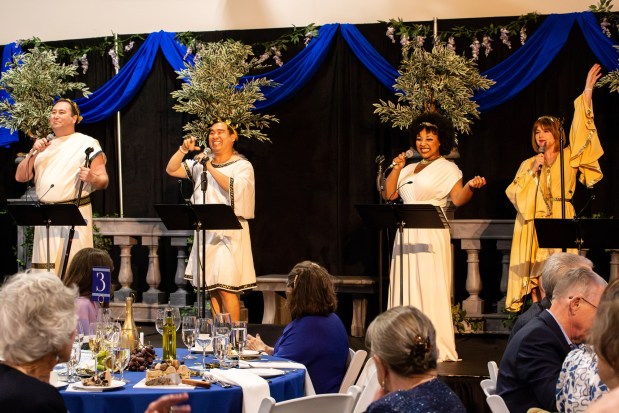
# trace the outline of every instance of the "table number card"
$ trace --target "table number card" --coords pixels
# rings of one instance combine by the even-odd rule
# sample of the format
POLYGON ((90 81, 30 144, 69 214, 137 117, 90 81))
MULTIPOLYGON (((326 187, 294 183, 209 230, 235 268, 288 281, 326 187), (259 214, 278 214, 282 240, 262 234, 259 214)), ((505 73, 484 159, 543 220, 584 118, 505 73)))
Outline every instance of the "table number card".
POLYGON ((92 301, 103 303, 110 303, 111 283, 111 271, 109 267, 93 267, 92 272, 92 301))

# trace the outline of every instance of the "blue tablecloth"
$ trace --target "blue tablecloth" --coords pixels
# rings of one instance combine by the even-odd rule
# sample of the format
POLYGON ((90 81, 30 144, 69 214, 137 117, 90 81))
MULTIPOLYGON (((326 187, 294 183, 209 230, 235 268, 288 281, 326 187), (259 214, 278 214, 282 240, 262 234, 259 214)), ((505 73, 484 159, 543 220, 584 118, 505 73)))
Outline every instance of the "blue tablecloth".
MULTIPOLYGON (((70 413, 143 413, 150 402, 165 394, 182 391, 177 389, 136 389, 132 387, 145 377, 145 372, 126 372, 124 377, 130 381, 123 388, 101 392, 66 392, 63 388, 60 392, 70 413)), ((198 388, 187 390, 193 413, 203 412, 214 413, 242 413, 242 390, 237 385, 226 389, 214 384, 210 389, 198 388)), ((304 396, 305 370, 296 370, 280 376, 267 379, 269 382, 270 394, 277 402, 304 396)), ((178 348, 177 353, 179 360, 187 354, 187 350, 178 348)), ((277 360, 283 360, 279 358, 266 356, 262 359, 277 360)), ((190 365, 196 360, 189 360, 186 364, 190 365)), ((157 354, 161 355, 161 349, 157 349, 157 354)), ((200 361, 201 356, 197 355, 200 361)))

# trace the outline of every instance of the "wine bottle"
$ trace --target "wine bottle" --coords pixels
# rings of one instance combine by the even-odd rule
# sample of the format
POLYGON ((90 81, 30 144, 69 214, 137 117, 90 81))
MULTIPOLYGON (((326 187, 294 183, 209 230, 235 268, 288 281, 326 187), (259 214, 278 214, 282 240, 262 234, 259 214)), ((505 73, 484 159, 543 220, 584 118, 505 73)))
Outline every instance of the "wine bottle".
POLYGON ((132 306, 133 302, 133 297, 129 295, 126 299, 125 318, 122 328, 121 338, 121 342, 123 346, 129 347, 132 352, 137 348, 138 344, 138 334, 137 327, 134 320, 133 315, 133 310, 132 306))
POLYGON ((163 360, 176 359, 176 327, 174 323, 172 309, 169 307, 165 309, 165 315, 163 329, 163 360))

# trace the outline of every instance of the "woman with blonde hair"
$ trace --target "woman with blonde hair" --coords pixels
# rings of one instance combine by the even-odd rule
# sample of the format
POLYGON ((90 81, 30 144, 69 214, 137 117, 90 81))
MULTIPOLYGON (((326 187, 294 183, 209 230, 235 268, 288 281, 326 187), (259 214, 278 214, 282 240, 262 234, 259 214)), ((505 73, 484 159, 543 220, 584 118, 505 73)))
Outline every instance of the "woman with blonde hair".
POLYGON ((411 413, 427 413, 434 412, 465 413, 466 409, 456 394, 437 378, 437 358, 438 354, 435 330, 430 319, 417 308, 410 306, 392 308, 378 316, 369 326, 366 336, 366 346, 370 349, 376 365, 377 375, 380 386, 373 403, 369 405, 366 413, 388 412, 411 413))

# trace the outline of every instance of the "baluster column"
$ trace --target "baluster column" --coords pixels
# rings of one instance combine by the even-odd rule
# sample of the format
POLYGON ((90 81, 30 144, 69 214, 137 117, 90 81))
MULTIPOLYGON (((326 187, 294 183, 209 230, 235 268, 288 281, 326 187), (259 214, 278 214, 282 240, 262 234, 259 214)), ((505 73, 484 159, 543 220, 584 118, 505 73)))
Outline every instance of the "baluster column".
POLYGON ((483 300, 479 297, 482 287, 482 283, 479 268, 479 251, 481 248, 481 243, 479 239, 463 239, 461 242, 461 247, 467 252, 467 268, 466 289, 470 296, 462 302, 462 308, 467 312, 467 316, 480 316, 483 312, 484 304, 483 300))
POLYGON ((118 280, 121 285, 120 289, 114 292, 114 302, 124 303, 128 296, 135 294, 135 290, 131 288, 133 281, 133 275, 131 267, 131 250, 132 246, 137 244, 137 240, 130 236, 113 236, 114 244, 119 246, 120 252, 120 265, 118 277, 118 280))
POLYGON ((143 302, 146 304, 161 304, 166 302, 166 294, 158 289, 161 281, 161 276, 159 266, 159 262, 157 250, 159 242, 159 236, 142 236, 142 245, 149 247, 149 261, 148 270, 146 278, 146 281, 150 288, 143 295, 143 302))

